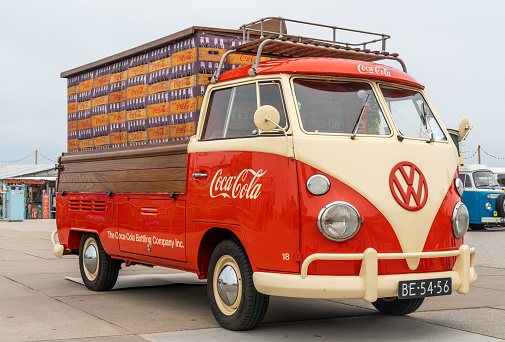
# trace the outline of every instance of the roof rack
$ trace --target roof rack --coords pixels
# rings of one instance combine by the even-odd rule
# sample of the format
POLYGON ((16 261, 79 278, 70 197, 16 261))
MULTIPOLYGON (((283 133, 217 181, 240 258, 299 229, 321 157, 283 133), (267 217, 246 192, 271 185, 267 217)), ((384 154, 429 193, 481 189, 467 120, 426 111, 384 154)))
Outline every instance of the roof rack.
POLYGON ((256 54, 256 58, 249 72, 250 77, 256 75, 257 69, 261 56, 276 58, 309 57, 327 57, 352 59, 370 62, 387 59, 397 61, 402 67, 403 71, 407 72, 406 66, 397 53, 390 53, 386 51, 386 40, 392 37, 388 35, 377 33, 344 28, 277 17, 267 17, 239 27, 243 33, 243 44, 236 46, 234 50, 230 50, 225 53, 211 81, 215 83, 219 77, 222 65, 230 53, 256 54), (317 38, 287 35, 286 22, 290 22, 326 28, 332 31, 333 39, 329 40, 317 38), (366 35, 368 39, 362 42, 354 43, 336 41, 337 31, 353 32, 366 35), (371 50, 366 46, 381 42, 381 50, 371 50), (250 35, 260 35, 259 39, 251 40, 250 35))

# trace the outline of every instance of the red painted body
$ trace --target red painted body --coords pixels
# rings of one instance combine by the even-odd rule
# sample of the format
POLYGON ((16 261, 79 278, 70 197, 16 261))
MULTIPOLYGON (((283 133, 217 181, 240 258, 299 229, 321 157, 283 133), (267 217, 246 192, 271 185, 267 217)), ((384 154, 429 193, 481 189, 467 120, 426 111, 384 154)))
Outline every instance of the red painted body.
MULTIPOLYGON (((379 80, 401 84, 423 89, 425 88, 408 74, 396 69, 378 64, 353 60, 348 60, 332 58, 291 58, 274 60, 260 63, 257 70, 257 75, 279 74, 282 73, 297 74, 320 75, 361 78, 379 80), (385 75, 386 72, 389 76, 385 75)), ((220 82, 248 77, 251 66, 243 66, 229 71, 223 74, 219 79, 220 82)))
MULTIPOLYGON (((314 173, 324 174, 310 166, 299 163, 299 176, 301 227, 302 234, 300 243, 302 260, 314 253, 362 253, 369 247, 373 248, 380 253, 403 253, 396 235, 388 221, 368 200, 348 186, 330 176, 325 174, 331 181, 331 187, 328 193, 323 196, 314 196, 305 189, 305 181, 314 173), (344 201, 353 204, 362 215, 363 224, 357 234, 351 239, 347 241, 336 243, 327 239, 319 232, 316 221, 318 214, 322 207, 332 201, 344 201)), ((451 227, 447 222, 451 222, 452 212, 455 204, 461 200, 453 185, 443 203, 434 221, 424 248, 423 252, 442 251, 457 249, 462 243, 462 239, 455 240, 451 227)), ((450 270, 454 266, 455 258, 439 258, 435 259, 422 259, 418 268, 414 271, 410 270, 405 260, 379 260, 379 275, 419 272, 433 272, 450 270)), ((309 274, 320 275, 358 275, 360 271, 361 261, 316 261, 309 266, 309 274)))
MULTIPOLYGON (((204 277, 207 271, 201 266, 211 253, 215 240, 206 240, 205 235, 218 230, 237 236, 246 249, 254 270, 299 273, 300 262, 313 253, 363 253, 369 246, 380 252, 402 252, 394 231, 382 214, 362 196, 351 188, 330 176, 331 189, 325 196, 313 196, 306 190, 305 183, 309 176, 320 171, 302 163, 276 155, 248 152, 193 153, 189 156, 188 173, 205 172, 209 177, 196 179, 188 177, 187 194, 171 200, 168 194, 120 194, 111 199, 104 194, 74 194, 58 195, 58 229, 61 243, 71 249, 78 249, 81 231, 97 232, 107 253, 116 258, 150 264, 177 268, 195 272, 204 277), (364 223, 355 237, 345 242, 335 243, 325 238, 318 230, 316 220, 320 209, 329 202, 338 200, 352 203, 363 216, 364 223), (102 203, 113 208, 113 215, 101 208, 102 203), (89 208, 82 205, 91 202, 89 208)), ((453 208, 460 198, 453 187, 451 187, 436 217, 423 251, 439 251, 457 249, 462 243, 462 239, 455 240, 449 224, 453 208)), ((444 271, 452 269, 455 258, 423 259, 415 272, 409 269, 405 260, 379 261, 379 274, 444 271)), ((362 261, 316 261, 311 264, 308 274, 321 275, 358 275, 362 261)))
MULTIPOLYGON (((314 253, 361 253, 371 246, 379 252, 402 252, 399 242, 389 222, 364 196, 331 176, 326 175, 331 182, 330 192, 322 196, 310 195, 305 186, 308 177, 321 171, 294 159, 267 153, 235 151, 226 152, 190 153, 188 157, 186 192, 173 199, 167 194, 116 194, 111 198, 104 194, 69 193, 57 196, 57 224, 60 243, 71 250, 78 250, 83 231, 98 233, 105 251, 114 258, 134 262, 171 267, 197 273, 202 278, 206 278, 208 261, 214 247, 225 238, 236 236, 245 248, 254 271, 271 271, 297 274, 304 259, 314 253), (364 222, 356 236, 347 241, 336 243, 325 238, 318 230, 316 219, 321 208, 332 201, 345 201, 354 205, 362 216, 364 222), (192 173, 208 173, 208 177, 192 178, 192 173)), ((335 75, 349 77, 378 79, 423 88, 420 84, 407 74, 392 68, 383 69, 380 65, 358 61, 320 58, 278 60, 260 63, 257 74, 300 73, 314 75, 335 75), (382 76, 383 72, 390 72, 390 77, 382 76)), ((464 239, 455 239, 450 223, 454 206, 460 199, 452 184, 432 225, 423 251, 441 251, 458 249, 464 239)), ((448 258, 422 259, 416 271, 410 270, 405 260, 379 260, 379 274, 447 271, 454 267, 455 257, 448 258)), ((309 268, 309 275, 359 275, 361 261, 314 261, 309 268)), ((221 76, 220 81, 246 78, 250 65, 229 71, 221 76)))

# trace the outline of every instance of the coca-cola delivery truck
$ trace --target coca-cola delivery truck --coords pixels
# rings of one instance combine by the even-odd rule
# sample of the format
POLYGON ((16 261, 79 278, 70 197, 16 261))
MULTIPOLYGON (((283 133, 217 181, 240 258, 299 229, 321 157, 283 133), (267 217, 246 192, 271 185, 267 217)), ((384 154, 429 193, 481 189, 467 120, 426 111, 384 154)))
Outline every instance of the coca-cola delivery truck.
MULTIPOLYGON (((462 201, 463 185, 458 176, 458 153, 421 84, 406 73, 406 66, 397 54, 386 52, 387 35, 277 18, 265 18, 234 30, 194 27, 114 56, 62 73, 68 80, 69 151, 60 157, 57 202, 57 230, 52 235, 55 255, 77 254, 83 282, 92 291, 110 290, 115 284, 121 267, 136 264, 161 266, 196 273, 200 279, 206 279, 210 305, 218 324, 230 330, 247 330, 259 325, 268 309, 269 295, 306 298, 359 298, 369 302, 383 314, 406 315, 418 309, 426 297, 467 293, 477 278, 474 266, 475 250, 463 243, 469 220, 468 211, 462 201), (330 40, 287 35, 286 22, 328 29, 330 40), (358 43, 341 43, 335 37, 348 31, 367 37, 358 43), (385 60, 398 65, 400 69, 376 63, 385 60)), ((463 118, 458 134, 465 136, 470 126, 463 118)))

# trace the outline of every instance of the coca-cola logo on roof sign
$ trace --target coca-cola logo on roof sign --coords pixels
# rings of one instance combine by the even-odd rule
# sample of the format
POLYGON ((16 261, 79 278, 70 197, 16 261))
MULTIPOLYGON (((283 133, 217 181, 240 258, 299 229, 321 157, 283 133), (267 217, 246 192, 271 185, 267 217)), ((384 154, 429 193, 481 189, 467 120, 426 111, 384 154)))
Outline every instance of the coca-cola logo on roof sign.
POLYGON ((369 65, 359 64, 358 67, 358 72, 362 73, 378 75, 391 77, 391 74, 389 70, 385 67, 380 66, 376 65, 369 65))

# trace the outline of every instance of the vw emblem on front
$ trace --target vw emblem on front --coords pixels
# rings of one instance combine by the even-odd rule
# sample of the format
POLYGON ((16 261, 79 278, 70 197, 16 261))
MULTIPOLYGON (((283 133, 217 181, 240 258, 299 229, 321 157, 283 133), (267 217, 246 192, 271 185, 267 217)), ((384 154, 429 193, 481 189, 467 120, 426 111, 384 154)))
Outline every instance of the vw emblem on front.
POLYGON ((389 183, 392 195, 400 206, 411 211, 418 211, 424 207, 428 198, 428 189, 426 180, 420 169, 414 164, 410 162, 404 161, 397 164, 392 168, 389 179, 389 183))

